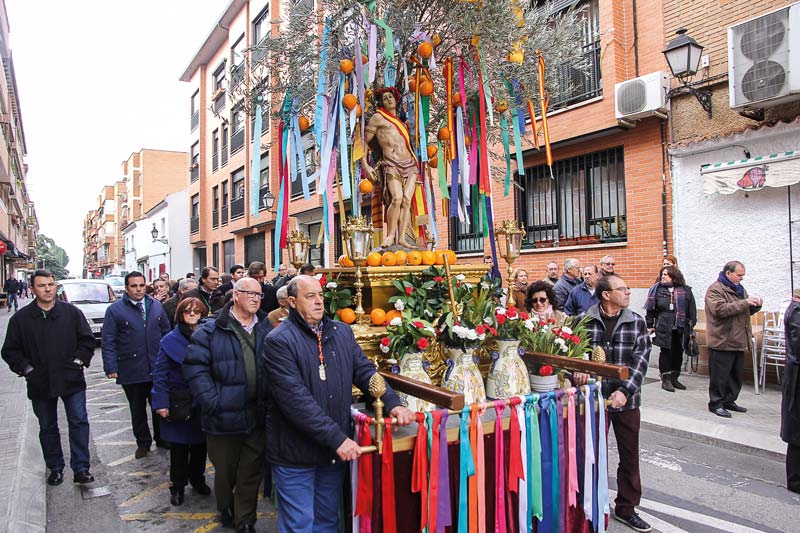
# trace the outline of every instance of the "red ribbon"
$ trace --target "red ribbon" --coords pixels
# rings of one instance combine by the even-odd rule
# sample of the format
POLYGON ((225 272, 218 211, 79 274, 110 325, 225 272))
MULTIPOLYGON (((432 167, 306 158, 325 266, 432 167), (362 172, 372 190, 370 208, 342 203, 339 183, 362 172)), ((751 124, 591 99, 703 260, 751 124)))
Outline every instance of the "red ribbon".
MULTIPOLYGON (((358 491, 354 515, 360 517, 360 529, 361 533, 367 533, 371 532, 371 520, 373 504, 373 459, 372 454, 362 454, 358 460, 358 491)), ((372 444, 372 439, 370 431, 370 423, 372 419, 368 417, 359 424, 358 433, 358 443, 363 446, 372 444)))
POLYGON ((397 524, 396 521, 394 469, 394 463, 392 433, 392 422, 391 418, 385 418, 385 429, 383 443, 381 488, 383 520, 383 529, 384 533, 396 533, 397 524))
POLYGON ((509 399, 510 405, 510 425, 509 429, 510 437, 508 484, 509 491, 518 493, 519 481, 525 479, 520 447, 521 433, 516 408, 520 403, 520 397, 513 397, 509 399))
POLYGON ((496 401, 494 407, 496 412, 495 429, 495 532, 506 532, 505 489, 504 477, 505 473, 504 462, 504 446, 502 422, 502 415, 505 409, 506 405, 504 401, 496 401))
POLYGON ((439 476, 439 458, 440 454, 439 437, 439 430, 442 414, 440 409, 431 413, 433 421, 432 426, 432 439, 430 463, 430 471, 429 480, 430 480, 428 509, 429 521, 429 531, 435 531, 438 516, 439 476))
POLYGON ((427 439, 427 433, 424 422, 425 420, 425 413, 417 412, 415 416, 418 424, 418 429, 415 443, 412 473, 412 483, 411 490, 415 493, 419 492, 421 496, 421 517, 420 530, 425 529, 428 521, 427 505, 428 499, 428 462, 427 439))

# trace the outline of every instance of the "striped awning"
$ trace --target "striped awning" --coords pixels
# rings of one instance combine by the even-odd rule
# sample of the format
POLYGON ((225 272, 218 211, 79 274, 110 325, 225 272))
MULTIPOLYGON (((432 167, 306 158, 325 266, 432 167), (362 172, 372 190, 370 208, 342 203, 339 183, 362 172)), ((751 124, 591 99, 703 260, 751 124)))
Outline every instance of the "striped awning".
POLYGON ((704 179, 704 194, 718 193, 723 194, 730 194, 740 190, 748 191, 757 191, 767 187, 784 187, 800 182, 800 150, 791 151, 734 161, 705 165, 700 169, 704 179))

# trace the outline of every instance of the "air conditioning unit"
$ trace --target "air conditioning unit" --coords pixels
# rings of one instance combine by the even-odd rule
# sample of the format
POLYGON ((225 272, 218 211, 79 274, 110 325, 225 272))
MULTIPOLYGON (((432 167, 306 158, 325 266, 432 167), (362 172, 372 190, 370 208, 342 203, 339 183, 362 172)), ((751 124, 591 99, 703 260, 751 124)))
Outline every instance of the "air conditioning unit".
POLYGON ((731 108, 756 108, 775 105, 800 97, 800 2, 730 27, 728 33, 729 95, 731 108))
POLYGON ((622 82, 615 85, 615 114, 617 119, 635 120, 658 114, 666 113, 668 107, 666 96, 669 86, 667 72, 658 71, 650 74, 622 82))

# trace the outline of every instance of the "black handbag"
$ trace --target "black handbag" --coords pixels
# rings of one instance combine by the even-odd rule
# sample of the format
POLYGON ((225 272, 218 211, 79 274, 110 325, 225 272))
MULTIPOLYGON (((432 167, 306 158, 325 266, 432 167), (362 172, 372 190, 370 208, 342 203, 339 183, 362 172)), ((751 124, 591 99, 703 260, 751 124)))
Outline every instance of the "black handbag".
POLYGON ((190 390, 186 389, 169 392, 169 414, 168 419, 174 421, 186 421, 190 419, 192 415, 192 410, 193 399, 190 390))
POLYGON ((687 349, 687 355, 693 358, 698 357, 700 352, 698 343, 697 342, 696 336, 693 332, 690 336, 687 349))

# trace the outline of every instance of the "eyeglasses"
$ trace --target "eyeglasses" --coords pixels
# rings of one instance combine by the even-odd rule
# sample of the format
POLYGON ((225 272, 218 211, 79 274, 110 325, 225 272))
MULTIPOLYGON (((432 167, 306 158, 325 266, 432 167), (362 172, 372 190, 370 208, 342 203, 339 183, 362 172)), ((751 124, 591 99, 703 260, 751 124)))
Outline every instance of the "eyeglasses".
POLYGON ((627 287, 617 287, 619 288, 614 288, 609 290, 616 291, 620 291, 624 293, 628 293, 631 292, 631 289, 627 287))
POLYGON ((240 294, 246 295, 249 298, 255 300, 261 299, 263 297, 263 293, 259 292, 251 291, 245 291, 237 290, 236 292, 240 294))
POLYGON ((202 314, 200 310, 198 309, 187 309, 183 311, 184 316, 185 315, 200 315, 202 314))
POLYGON ((537 298, 531 298, 531 302, 533 303, 537 303, 542 304, 546 303, 550 300, 546 297, 539 297, 537 298))
POLYGON ((602 263, 605 265, 614 266, 617 264, 614 262, 608 262, 606 263, 602 263))

